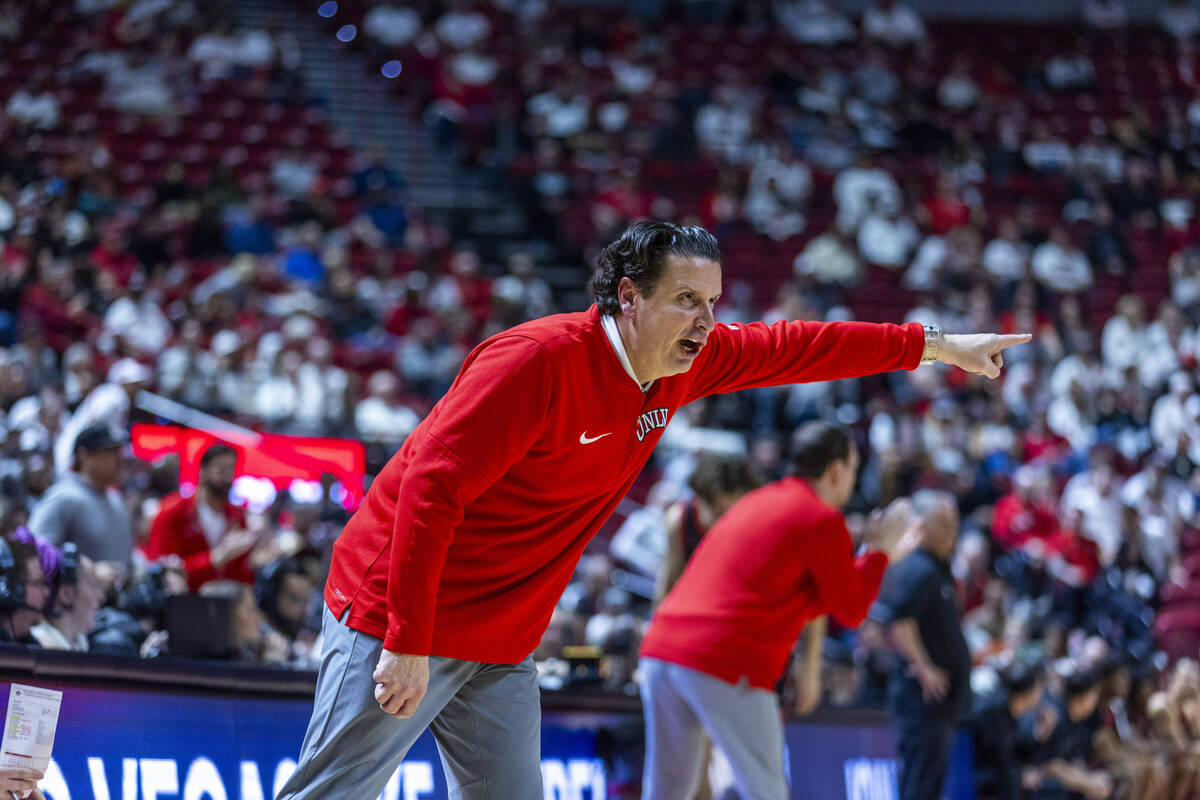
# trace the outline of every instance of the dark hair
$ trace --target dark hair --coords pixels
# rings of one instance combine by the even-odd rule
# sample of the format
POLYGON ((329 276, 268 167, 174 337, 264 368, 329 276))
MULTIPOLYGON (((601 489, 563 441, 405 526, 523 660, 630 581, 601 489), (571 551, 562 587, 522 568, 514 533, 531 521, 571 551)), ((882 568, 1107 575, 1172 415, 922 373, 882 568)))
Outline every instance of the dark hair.
POLYGON ((688 485, 699 498, 711 504, 719 494, 739 493, 749 491, 762 485, 762 479, 745 458, 737 456, 724 456, 705 452, 698 457, 695 468, 688 480, 688 485))
POLYGON ((17 579, 23 583, 29 580, 30 574, 28 565, 30 559, 38 559, 38 552, 36 546, 16 538, 9 538, 9 545, 11 554, 15 563, 16 575, 17 579))
POLYGON ((1063 680, 1063 690, 1067 699, 1074 699, 1083 695, 1098 685, 1099 677, 1096 671, 1092 669, 1081 669, 1066 676, 1063 680))
POLYGON ((210 446, 201 457, 200 464, 201 469, 205 468, 218 458, 228 455, 232 455, 236 458, 237 454, 237 450, 231 446, 221 443, 217 443, 210 446))
POLYGON ((834 461, 847 461, 850 457, 852 441, 848 433, 842 428, 820 420, 813 420, 802 425, 794 431, 791 442, 792 471, 795 476, 807 479, 815 479, 823 475, 834 461))
POLYGON ((1034 661, 1016 661, 1000 674, 1001 681, 1010 694, 1022 694, 1032 689, 1039 684, 1043 675, 1042 665, 1034 661))
POLYGON ((588 285, 601 313, 607 315, 616 315, 620 313, 618 290, 621 278, 629 277, 641 293, 647 296, 652 294, 662 275, 668 255, 708 259, 721 264, 722 260, 716 237, 700 227, 686 227, 667 222, 643 221, 631 226, 616 240, 605 247, 598 256, 596 268, 588 285))

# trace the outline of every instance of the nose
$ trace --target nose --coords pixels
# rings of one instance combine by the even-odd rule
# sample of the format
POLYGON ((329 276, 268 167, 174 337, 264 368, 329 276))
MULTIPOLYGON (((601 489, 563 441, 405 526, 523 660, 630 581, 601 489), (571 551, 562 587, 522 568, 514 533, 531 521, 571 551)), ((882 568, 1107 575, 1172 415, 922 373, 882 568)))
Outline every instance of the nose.
POLYGON ((712 329, 715 324, 715 320, 712 307, 708 303, 703 303, 701 309, 698 321, 699 325, 703 330, 708 331, 712 329))

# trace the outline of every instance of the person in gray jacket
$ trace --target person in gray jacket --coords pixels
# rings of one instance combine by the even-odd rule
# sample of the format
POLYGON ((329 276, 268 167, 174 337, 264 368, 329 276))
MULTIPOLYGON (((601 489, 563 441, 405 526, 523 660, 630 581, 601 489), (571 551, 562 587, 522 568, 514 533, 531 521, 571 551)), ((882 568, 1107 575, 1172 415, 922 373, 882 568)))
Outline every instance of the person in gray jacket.
POLYGON ((122 450, 127 442, 126 434, 103 423, 84 428, 77 436, 74 447, 73 469, 51 486, 33 511, 28 526, 32 533, 59 547, 69 541, 75 543, 79 554, 97 563, 97 573, 111 580, 127 576, 132 557, 133 539, 130 517, 118 487, 122 466, 122 450))

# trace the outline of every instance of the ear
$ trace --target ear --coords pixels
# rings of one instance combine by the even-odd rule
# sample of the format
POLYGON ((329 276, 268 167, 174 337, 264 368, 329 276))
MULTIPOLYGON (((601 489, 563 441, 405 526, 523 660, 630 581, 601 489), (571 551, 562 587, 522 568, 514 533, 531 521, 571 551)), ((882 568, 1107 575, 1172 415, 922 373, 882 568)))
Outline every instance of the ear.
POLYGON ((617 297, 620 308, 623 315, 632 315, 636 307, 636 301, 640 296, 640 292, 637 287, 631 279, 627 277, 623 277, 619 281, 617 289, 617 297))

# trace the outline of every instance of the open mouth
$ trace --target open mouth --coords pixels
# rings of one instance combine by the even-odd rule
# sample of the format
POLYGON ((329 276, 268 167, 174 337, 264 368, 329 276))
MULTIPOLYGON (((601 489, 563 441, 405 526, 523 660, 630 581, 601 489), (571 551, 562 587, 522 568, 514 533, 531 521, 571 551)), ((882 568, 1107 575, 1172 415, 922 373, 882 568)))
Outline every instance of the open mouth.
POLYGON ((690 358, 694 358, 700 351, 703 345, 703 343, 693 339, 686 339, 681 339, 679 345, 685 355, 690 358))

